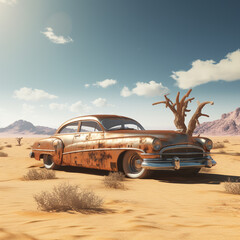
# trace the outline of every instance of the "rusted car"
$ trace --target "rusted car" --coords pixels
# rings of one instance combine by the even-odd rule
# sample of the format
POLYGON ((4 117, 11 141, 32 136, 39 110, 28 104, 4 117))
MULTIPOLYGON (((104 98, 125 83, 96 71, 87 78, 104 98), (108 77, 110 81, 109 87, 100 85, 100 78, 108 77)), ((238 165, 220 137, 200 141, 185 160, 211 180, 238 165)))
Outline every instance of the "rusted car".
POLYGON ((210 157, 210 151, 212 147, 212 140, 202 137, 194 137, 175 131, 145 130, 140 123, 130 118, 114 115, 91 115, 75 118, 67 121, 61 125, 53 136, 35 142, 30 155, 37 160, 43 159, 44 164, 46 169, 55 169, 61 166, 74 166, 107 170, 112 171, 123 171, 127 177, 134 178, 144 178, 153 170, 169 169, 178 171, 179 173, 194 174, 198 173, 202 167, 210 168, 217 163, 210 157))

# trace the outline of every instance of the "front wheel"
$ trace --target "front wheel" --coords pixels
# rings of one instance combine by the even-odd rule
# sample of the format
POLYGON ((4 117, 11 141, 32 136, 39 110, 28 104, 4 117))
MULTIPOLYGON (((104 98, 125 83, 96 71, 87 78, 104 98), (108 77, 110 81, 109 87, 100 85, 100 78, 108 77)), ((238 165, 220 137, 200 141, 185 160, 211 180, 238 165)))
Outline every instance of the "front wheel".
POLYGON ((43 161, 45 168, 50 170, 51 168, 52 170, 55 169, 59 168, 59 166, 55 164, 51 155, 44 155, 43 157, 43 161))
POLYGON ((149 170, 142 168, 142 166, 141 165, 143 160, 142 159, 138 154, 138 153, 133 151, 129 151, 125 153, 123 160, 123 170, 126 176, 130 178, 147 178, 145 177, 149 176, 150 172, 149 170))

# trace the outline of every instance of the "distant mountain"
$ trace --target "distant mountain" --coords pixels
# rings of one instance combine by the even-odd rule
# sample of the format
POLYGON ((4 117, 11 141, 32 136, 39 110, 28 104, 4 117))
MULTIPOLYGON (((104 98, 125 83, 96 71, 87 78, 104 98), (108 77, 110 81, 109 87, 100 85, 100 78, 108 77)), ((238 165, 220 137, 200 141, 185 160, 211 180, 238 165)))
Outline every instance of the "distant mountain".
POLYGON ((13 134, 23 134, 28 135, 26 134, 37 135, 51 135, 55 133, 56 129, 51 128, 42 126, 35 126, 30 122, 23 120, 18 120, 8 126, 4 128, 0 128, 0 133, 13 134))
POLYGON ((228 113, 224 113, 221 117, 221 119, 210 122, 205 122, 201 124, 195 129, 194 134, 216 135, 240 135, 240 107, 235 110, 235 111, 228 113))

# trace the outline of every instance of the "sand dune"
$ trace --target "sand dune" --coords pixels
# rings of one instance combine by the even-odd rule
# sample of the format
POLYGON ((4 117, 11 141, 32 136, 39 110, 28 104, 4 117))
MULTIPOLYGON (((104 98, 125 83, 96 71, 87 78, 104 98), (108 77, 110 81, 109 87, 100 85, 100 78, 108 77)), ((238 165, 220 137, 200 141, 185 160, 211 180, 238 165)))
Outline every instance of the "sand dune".
POLYGON ((36 139, 24 137, 22 146, 17 146, 15 138, 0 138, 0 146, 4 146, 0 152, 7 153, 8 157, 0 157, 0 240, 5 239, 75 239, 98 239, 115 240, 154 239, 240 239, 240 195, 233 195, 225 192, 223 184, 229 178, 235 180, 239 178, 240 172, 240 156, 235 153, 240 153, 240 136, 232 137, 213 137, 212 140, 223 142, 227 138, 229 142, 224 143, 224 148, 213 150, 213 157, 218 163, 215 168, 201 173, 196 177, 188 178, 178 176, 173 172, 164 171, 155 173, 151 179, 137 180, 127 179, 125 183, 126 190, 111 190, 104 187, 102 181, 107 172, 77 168, 66 168, 56 171, 57 180, 23 181, 22 177, 29 169, 42 167, 42 163, 29 158, 30 147, 36 139), (104 198, 104 212, 86 214, 72 212, 54 213, 44 212, 37 209, 37 205, 33 198, 34 194, 50 189, 55 185, 65 181, 71 183, 78 184, 83 187, 91 189, 98 195, 104 198), (13 147, 6 147, 9 143, 13 147))

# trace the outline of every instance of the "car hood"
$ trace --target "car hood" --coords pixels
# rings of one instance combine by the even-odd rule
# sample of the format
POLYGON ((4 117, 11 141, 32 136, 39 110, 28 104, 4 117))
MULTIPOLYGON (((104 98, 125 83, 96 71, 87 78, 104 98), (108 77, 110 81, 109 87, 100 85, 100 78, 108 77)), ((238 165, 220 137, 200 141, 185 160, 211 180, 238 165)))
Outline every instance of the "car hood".
POLYGON ((125 137, 153 137, 158 138, 163 141, 167 141, 170 143, 188 142, 192 142, 192 137, 191 137, 188 135, 177 131, 159 130, 117 130, 115 131, 108 131, 105 136, 106 138, 125 137))

